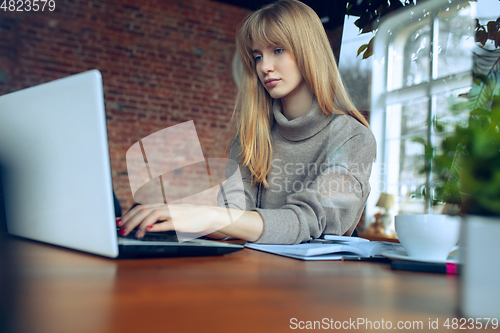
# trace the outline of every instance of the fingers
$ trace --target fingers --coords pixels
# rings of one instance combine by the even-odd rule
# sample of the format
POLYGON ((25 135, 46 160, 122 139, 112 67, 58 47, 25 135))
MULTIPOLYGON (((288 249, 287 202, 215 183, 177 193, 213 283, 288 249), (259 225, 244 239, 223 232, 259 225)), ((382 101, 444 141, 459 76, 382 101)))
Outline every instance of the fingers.
POLYGON ((161 231, 174 230, 172 221, 171 217, 166 215, 164 210, 156 209, 152 209, 149 213, 140 223, 138 230, 136 233, 136 238, 143 238, 146 232, 147 231, 152 232, 157 231, 161 231), (157 222, 165 221, 162 223, 157 223, 157 222))
MULTIPOLYGON (((160 223, 150 224, 146 226, 145 230, 148 232, 159 232, 166 231, 175 230, 174 225, 172 220, 168 220, 160 223)), ((141 238, 145 235, 142 235, 142 236, 138 238, 141 238)))
MULTIPOLYGON (((221 227, 218 222, 221 216, 219 210, 209 206, 177 205, 155 204, 153 205, 144 205, 135 207, 128 212, 122 217, 122 221, 117 223, 121 228, 119 233, 124 236, 128 235, 135 228, 137 228, 136 237, 141 238, 149 231, 153 232, 175 230, 183 232, 192 232, 197 233, 209 230, 217 230, 221 227), (177 230, 174 225, 171 212, 175 215, 177 230)), ((224 208, 224 216, 228 216, 224 208)))
POLYGON ((138 226, 140 226, 137 235, 144 236, 146 227, 153 224, 158 221, 164 221, 168 219, 170 215, 168 210, 164 204, 156 204, 152 205, 143 205, 137 206, 128 212, 122 217, 122 221, 117 225, 121 226, 119 233, 123 236, 128 235, 132 230, 138 226))

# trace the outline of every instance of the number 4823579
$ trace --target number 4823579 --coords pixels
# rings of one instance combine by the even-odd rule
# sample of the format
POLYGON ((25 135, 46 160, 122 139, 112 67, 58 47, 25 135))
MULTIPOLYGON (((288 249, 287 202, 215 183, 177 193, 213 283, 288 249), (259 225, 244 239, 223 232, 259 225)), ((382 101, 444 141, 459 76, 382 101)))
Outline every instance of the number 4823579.
POLYGON ((4 0, 0 6, 0 10, 7 11, 15 12, 32 11, 44 11, 47 9, 50 11, 54 11, 56 6, 55 0, 4 0))

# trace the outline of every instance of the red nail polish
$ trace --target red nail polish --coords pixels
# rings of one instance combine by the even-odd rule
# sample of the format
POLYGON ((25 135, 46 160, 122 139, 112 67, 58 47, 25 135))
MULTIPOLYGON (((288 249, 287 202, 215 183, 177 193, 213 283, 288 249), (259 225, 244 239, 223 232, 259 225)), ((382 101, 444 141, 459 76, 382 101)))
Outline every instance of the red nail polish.
POLYGON ((119 226, 121 224, 122 220, 120 219, 119 218, 116 222, 117 226, 119 226))
POLYGON ((154 226, 151 225, 147 226, 147 228, 148 230, 154 228, 152 227, 154 226))
POLYGON ((124 234, 125 236, 126 231, 125 227, 124 229, 123 227, 121 230, 120 228, 119 234, 123 236, 124 234))

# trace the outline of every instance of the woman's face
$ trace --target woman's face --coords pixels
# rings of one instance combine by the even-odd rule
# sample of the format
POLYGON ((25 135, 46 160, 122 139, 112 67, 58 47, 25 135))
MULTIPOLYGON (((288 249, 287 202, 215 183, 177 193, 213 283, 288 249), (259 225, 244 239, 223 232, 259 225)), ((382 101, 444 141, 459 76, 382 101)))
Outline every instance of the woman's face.
POLYGON ((256 63, 256 71, 260 80, 273 99, 284 98, 289 95, 308 88, 290 51, 286 50, 282 47, 270 46, 266 46, 262 44, 254 42, 252 46, 253 50, 252 54, 256 63))

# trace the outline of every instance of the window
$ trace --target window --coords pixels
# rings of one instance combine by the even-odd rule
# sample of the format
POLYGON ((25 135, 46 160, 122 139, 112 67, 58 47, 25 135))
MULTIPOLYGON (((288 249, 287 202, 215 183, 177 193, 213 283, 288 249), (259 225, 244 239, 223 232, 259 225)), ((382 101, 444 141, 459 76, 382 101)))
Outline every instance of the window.
POLYGON ((419 172, 424 166, 424 143, 429 143, 435 147, 439 147, 443 134, 435 133, 433 126, 428 126, 431 120, 438 120, 447 124, 444 129, 451 129, 452 124, 462 120, 449 112, 449 106, 460 94, 468 91, 471 85, 472 54, 471 50, 474 44, 475 10, 467 1, 438 0, 424 2, 416 6, 411 6, 385 20, 379 27, 374 45, 374 56, 372 70, 371 109, 370 122, 377 141, 378 156, 371 177, 372 192, 367 203, 367 219, 377 212, 375 205, 381 192, 393 194, 396 199, 395 214, 414 213, 424 213, 429 209, 420 195, 422 187, 432 180, 419 172))

